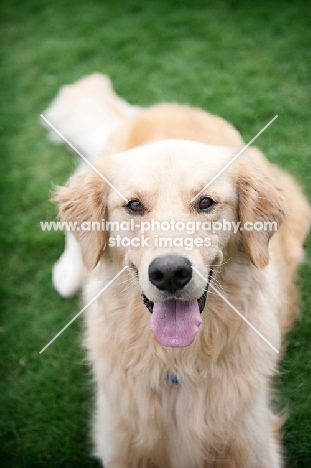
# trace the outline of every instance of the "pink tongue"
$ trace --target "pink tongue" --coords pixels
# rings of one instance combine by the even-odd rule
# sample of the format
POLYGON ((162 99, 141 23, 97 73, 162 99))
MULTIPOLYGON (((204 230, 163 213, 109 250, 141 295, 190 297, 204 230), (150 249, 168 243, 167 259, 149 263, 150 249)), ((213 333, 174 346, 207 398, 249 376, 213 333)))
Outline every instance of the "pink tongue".
POLYGON ((164 346, 169 347, 178 347, 180 348, 188 346, 193 342, 200 326, 202 322, 197 301, 181 301, 172 299, 166 301, 154 303, 153 311, 151 319, 151 328, 158 342, 164 346))

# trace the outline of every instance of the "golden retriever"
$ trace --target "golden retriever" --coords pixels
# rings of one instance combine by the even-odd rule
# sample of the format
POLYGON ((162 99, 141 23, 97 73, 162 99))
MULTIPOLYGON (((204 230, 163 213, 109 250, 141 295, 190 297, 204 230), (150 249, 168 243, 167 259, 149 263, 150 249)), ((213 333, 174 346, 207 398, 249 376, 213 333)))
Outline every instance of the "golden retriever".
MULTIPOLYGON (((107 468, 281 468, 283 461, 279 432, 281 421, 271 406, 271 381, 275 373, 284 337, 294 321, 297 311, 296 270, 303 257, 302 246, 310 225, 310 208, 295 181, 287 174, 267 161, 257 148, 249 148, 230 165, 232 159, 244 143, 238 132, 224 120, 201 110, 175 104, 160 104, 147 109, 134 108, 118 100, 106 76, 93 75, 70 87, 70 95, 59 97, 69 113, 75 102, 87 95, 82 89, 86 82, 100 87, 103 99, 100 104, 104 112, 101 144, 105 154, 96 163, 97 172, 85 166, 72 176, 66 187, 58 187, 54 199, 59 203, 61 220, 76 223, 80 228, 67 235, 67 249, 55 267, 54 284, 61 294, 69 297, 84 283, 84 304, 91 302, 86 311, 85 343, 96 383, 96 407, 93 424, 93 433, 96 455, 107 468), (117 233, 104 229, 82 229, 83 224, 103 220, 132 228, 117 233), (239 222, 239 230, 212 228, 227 223, 234 226, 239 222), (105 131, 109 115, 116 119, 114 127, 105 131), (257 229, 242 229, 248 222, 257 229), (188 226, 188 230, 178 230, 177 226, 188 226)), ((58 102, 48 111, 54 115, 54 125, 63 128, 69 121, 57 115, 58 102)), ((73 142, 78 140, 73 123, 70 136, 73 142)))

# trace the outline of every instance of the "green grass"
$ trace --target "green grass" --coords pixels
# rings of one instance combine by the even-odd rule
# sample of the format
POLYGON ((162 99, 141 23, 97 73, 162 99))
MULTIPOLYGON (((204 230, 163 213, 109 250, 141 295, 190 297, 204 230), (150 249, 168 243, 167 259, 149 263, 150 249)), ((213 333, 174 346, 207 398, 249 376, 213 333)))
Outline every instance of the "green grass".
MULTIPOLYGON (((74 168, 74 157, 64 148, 51 146, 39 122, 39 114, 45 109, 60 87, 94 71, 110 74, 118 93, 132 103, 147 105, 160 101, 173 101, 200 106, 226 118, 240 130, 245 140, 249 140, 277 113, 280 117, 256 142, 269 158, 289 170, 299 181, 310 199, 311 105, 311 9, 307 1, 249 3, 237 0, 213 2, 186 0, 73 1, 13 0, 1 4, 1 147, 0 169, 1 207, 0 253, 1 261, 1 302, 0 465, 4 467, 95 467, 99 465, 90 457, 89 420, 92 404, 92 388, 80 345, 82 320, 77 321, 40 356, 38 351, 79 311, 80 299, 65 301, 58 297, 51 285, 50 268, 64 247, 61 233, 40 232, 39 221, 54 219, 57 210, 49 201, 52 183, 62 184, 74 168)), ((281 404, 289 406, 290 416, 284 428, 284 440, 289 468, 307 468, 311 466, 311 321, 310 313, 311 244, 307 245, 306 261, 301 269, 299 282, 302 290, 302 316, 292 334, 287 354, 280 371, 281 404)))

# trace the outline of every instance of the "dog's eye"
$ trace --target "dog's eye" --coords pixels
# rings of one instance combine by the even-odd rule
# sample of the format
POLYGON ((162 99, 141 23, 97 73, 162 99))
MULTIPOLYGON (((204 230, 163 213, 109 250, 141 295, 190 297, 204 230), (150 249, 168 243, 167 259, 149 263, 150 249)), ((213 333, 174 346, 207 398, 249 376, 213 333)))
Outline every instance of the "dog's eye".
POLYGON ((126 206, 128 210, 132 213, 139 214, 143 214, 144 210, 144 208, 140 201, 136 199, 134 200, 129 201, 127 205, 126 206))
POLYGON ((213 199, 209 197, 203 197, 199 202, 198 206, 199 210, 206 211, 210 210, 211 208, 215 203, 213 199))

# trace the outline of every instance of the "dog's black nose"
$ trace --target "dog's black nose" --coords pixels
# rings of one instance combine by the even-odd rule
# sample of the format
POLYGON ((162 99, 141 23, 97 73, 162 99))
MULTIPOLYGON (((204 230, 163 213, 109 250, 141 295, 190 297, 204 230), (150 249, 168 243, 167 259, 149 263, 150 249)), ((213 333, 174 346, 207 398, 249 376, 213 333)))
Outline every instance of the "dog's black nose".
POLYGON ((190 280, 192 276, 192 269, 190 261, 185 257, 178 255, 168 255, 155 258, 149 265, 149 281, 160 290, 171 292, 175 292, 178 290, 183 288, 190 280))

